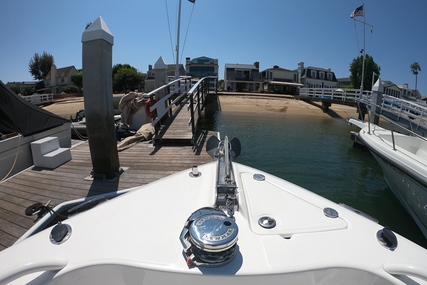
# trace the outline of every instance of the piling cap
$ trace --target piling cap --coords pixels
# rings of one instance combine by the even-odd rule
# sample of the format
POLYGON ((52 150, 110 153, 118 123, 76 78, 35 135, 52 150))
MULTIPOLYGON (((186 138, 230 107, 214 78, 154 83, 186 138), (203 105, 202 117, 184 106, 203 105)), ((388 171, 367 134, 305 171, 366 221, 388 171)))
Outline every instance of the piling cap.
POLYGON ((88 27, 87 27, 82 36, 82 43, 90 41, 97 40, 101 39, 106 41, 112 45, 114 44, 114 38, 111 32, 106 24, 102 18, 103 17, 99 17, 88 27))

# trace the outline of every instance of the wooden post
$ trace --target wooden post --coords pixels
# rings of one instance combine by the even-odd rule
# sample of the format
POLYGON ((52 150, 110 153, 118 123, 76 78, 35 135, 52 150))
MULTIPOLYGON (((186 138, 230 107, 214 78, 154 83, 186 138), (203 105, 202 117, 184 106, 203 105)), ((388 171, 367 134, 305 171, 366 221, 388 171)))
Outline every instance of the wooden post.
POLYGON ((83 32, 82 38, 83 48, 82 62, 83 60, 83 74, 84 102, 86 122, 90 150, 93 168, 93 179, 113 179, 120 173, 120 169, 115 131, 113 110, 112 69, 112 47, 114 39, 110 31, 101 17, 100 17, 83 32))

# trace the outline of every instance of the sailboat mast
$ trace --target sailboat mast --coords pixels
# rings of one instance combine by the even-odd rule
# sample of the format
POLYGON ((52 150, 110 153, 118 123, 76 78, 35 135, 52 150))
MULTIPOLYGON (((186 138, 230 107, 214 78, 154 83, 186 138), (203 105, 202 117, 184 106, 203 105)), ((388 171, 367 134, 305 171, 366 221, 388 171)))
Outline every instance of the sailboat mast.
POLYGON ((175 79, 178 79, 179 77, 179 65, 178 67, 179 61, 179 54, 180 36, 180 30, 181 12, 181 6, 182 0, 179 0, 178 15, 177 33, 177 37, 176 54, 176 64, 175 75, 175 79))

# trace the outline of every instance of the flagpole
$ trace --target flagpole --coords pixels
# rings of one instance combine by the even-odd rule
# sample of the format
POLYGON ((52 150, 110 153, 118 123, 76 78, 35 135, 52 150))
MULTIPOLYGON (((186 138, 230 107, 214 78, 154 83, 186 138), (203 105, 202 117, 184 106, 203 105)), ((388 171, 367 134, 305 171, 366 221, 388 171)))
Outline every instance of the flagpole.
POLYGON ((361 88, 360 86, 361 92, 361 96, 363 93, 364 89, 363 84, 364 86, 364 82, 365 64, 365 59, 366 55, 365 44, 366 33, 365 16, 365 8, 363 3, 363 24, 364 22, 363 29, 363 56, 362 67, 362 71, 361 88))
POLYGON ((355 21, 357 21, 363 23, 363 42, 362 57, 363 55, 362 64, 362 73, 361 84, 360 88, 362 94, 364 90, 363 84, 364 85, 365 64, 366 54, 366 25, 370 25, 372 29, 373 26, 367 23, 366 24, 365 17, 364 4, 361 4, 363 5, 359 7, 354 10, 350 15, 351 18, 355 21), (357 19, 354 18, 359 16, 363 16, 363 21, 355 20, 357 19))

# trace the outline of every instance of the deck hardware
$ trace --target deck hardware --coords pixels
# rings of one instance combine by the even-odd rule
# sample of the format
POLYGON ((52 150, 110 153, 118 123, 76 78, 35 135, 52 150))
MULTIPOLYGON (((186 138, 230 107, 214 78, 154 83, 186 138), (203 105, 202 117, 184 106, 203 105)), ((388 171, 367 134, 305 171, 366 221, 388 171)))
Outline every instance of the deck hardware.
POLYGON ((25 213, 25 215, 30 216, 38 215, 35 221, 33 222, 35 223, 40 219, 46 215, 47 213, 51 211, 51 209, 49 206, 49 205, 51 201, 50 199, 46 204, 38 203, 32 205, 26 208, 25 213))
POLYGON ((254 174, 253 177, 253 179, 259 181, 263 181, 265 180, 265 176, 262 174, 254 174))
POLYGON ((193 166, 192 169, 193 170, 189 173, 190 177, 196 178, 202 175, 202 173, 198 171, 198 166, 193 166))
POLYGON ((268 229, 271 229, 275 227, 276 226, 276 222, 274 218, 266 216, 262 216, 264 217, 259 218, 258 223, 261 227, 268 229))
POLYGON ((396 236, 389 228, 385 227, 377 232, 377 238, 380 244, 386 248, 392 251, 393 251, 397 248, 398 244, 397 238, 396 236))
POLYGON ((58 245, 63 243, 68 240, 71 235, 72 229, 70 228, 72 227, 67 224, 62 224, 60 221, 51 231, 50 235, 50 239, 53 244, 58 245))
POLYGON ((188 266, 206 266, 210 267, 215 266, 221 266, 231 261, 235 256, 237 252, 238 227, 233 218, 227 216, 221 209, 206 207, 198 210, 192 213, 185 223, 180 236, 181 243, 183 247, 186 260, 188 266))
POLYGON ((325 216, 331 218, 335 218, 339 217, 339 216, 338 212, 335 209, 327 207, 323 209, 323 212, 325 216))
POLYGON ((229 141, 227 135, 222 142, 218 138, 211 136, 207 143, 207 150, 211 157, 217 160, 217 169, 216 192, 216 202, 215 206, 227 212, 230 217, 233 217, 235 211, 238 211, 239 207, 237 186, 232 162, 240 153, 240 149, 241 147, 240 142, 236 137, 229 141))

